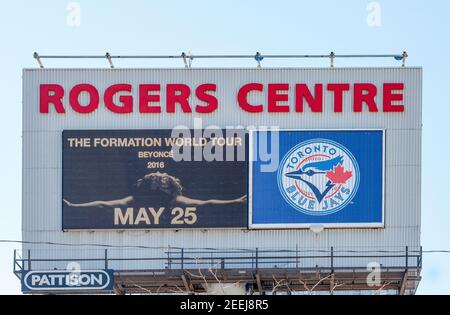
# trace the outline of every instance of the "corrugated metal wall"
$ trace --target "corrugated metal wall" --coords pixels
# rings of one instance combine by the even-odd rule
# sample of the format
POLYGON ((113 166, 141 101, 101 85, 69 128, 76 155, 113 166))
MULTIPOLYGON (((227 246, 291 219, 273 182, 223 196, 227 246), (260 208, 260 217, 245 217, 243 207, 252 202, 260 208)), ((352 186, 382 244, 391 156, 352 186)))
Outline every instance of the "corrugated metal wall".
MULTIPOLYGON (((122 245, 140 245, 160 247, 173 246, 203 248, 285 248, 292 247, 320 249, 334 248, 374 249, 404 249, 406 245, 416 249, 420 245, 421 122, 422 72, 421 68, 404 68, 288 69, 36 69, 24 70, 23 97, 23 240, 60 242, 67 243, 92 243, 122 245), (238 230, 180 231, 131 231, 61 232, 61 217, 61 130, 66 129, 147 129, 170 128, 180 124, 193 128, 194 118, 203 118, 203 128, 209 125, 228 126, 277 126, 287 129, 355 129, 378 128, 386 129, 385 229, 375 229, 327 230, 317 235, 307 230, 288 230, 242 231, 238 230), (184 83, 194 86, 204 83, 217 83, 219 107, 213 114, 166 114, 144 114, 135 113, 123 115, 113 114, 101 106, 96 112, 86 115, 76 113, 66 106, 66 114, 40 114, 38 88, 41 83, 58 83, 68 89, 78 83, 90 83, 102 91, 111 84, 122 83, 138 84, 147 83, 184 83), (344 99, 344 113, 332 112, 332 93, 324 93, 324 113, 246 113, 238 107, 236 98, 238 87, 250 82, 269 83, 324 83, 375 83, 380 89, 385 82, 403 82, 405 86, 405 113, 355 113, 351 111, 352 93, 346 93, 344 99)), ((54 247, 41 247, 40 254, 58 257, 69 251, 55 251, 54 247)), ((115 252, 118 257, 142 255, 142 250, 128 250, 115 252)), ((265 103, 265 92, 249 96, 250 103, 265 103)), ((81 256, 90 257, 94 251, 78 251, 81 256)), ((382 92, 377 94, 377 104, 382 104, 382 92)), ((294 100, 294 88, 289 90, 290 100, 294 100)), ((32 245, 25 245, 24 250, 38 248, 32 245)), ((133 97, 137 100, 137 89, 133 88, 133 97)), ((165 97, 163 88, 161 99, 165 97)), ((191 104, 196 102, 193 97, 191 104)))

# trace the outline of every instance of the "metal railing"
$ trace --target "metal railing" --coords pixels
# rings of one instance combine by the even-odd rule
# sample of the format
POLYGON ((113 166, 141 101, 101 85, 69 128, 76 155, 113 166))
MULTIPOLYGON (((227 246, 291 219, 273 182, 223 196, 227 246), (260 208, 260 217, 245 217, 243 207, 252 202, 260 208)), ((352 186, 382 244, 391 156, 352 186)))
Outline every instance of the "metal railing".
POLYGON ((176 270, 212 268, 217 269, 235 269, 240 268, 256 270, 265 269, 290 268, 302 270, 325 269, 331 272, 342 270, 358 270, 367 268, 366 261, 384 262, 379 265, 384 269, 411 269, 420 270, 422 266, 422 247, 418 250, 411 250, 408 246, 403 250, 365 250, 336 250, 332 247, 327 250, 308 250, 292 249, 282 250, 248 249, 220 250, 205 250, 178 248, 167 248, 162 256, 125 257, 113 257, 110 250, 104 249, 102 256, 90 258, 79 258, 72 256, 57 258, 48 258, 32 255, 32 251, 28 250, 21 256, 18 251, 14 251, 14 273, 19 276, 22 271, 34 270, 43 264, 49 269, 60 269, 58 265, 71 262, 86 263, 95 263, 98 268, 121 270, 133 270, 133 268, 123 267, 117 267, 117 263, 125 263, 125 266, 139 262, 141 267, 134 270, 176 270), (144 268, 147 264, 152 267, 144 268), (395 263, 389 263, 390 259, 395 263))
POLYGON ((183 52, 179 55, 112 55, 108 52, 104 55, 41 55, 35 51, 33 56, 36 60, 40 68, 44 68, 42 59, 107 59, 110 68, 114 68, 113 59, 182 59, 185 68, 191 68, 194 59, 253 59, 257 62, 257 67, 261 69, 261 62, 265 59, 306 59, 310 58, 319 59, 330 59, 330 67, 334 67, 334 60, 337 58, 392 58, 397 61, 402 61, 401 66, 405 67, 408 55, 406 51, 405 51, 400 54, 335 54, 333 51, 328 54, 270 54, 264 55, 259 52, 253 55, 244 54, 216 55, 199 55, 187 54, 183 52))

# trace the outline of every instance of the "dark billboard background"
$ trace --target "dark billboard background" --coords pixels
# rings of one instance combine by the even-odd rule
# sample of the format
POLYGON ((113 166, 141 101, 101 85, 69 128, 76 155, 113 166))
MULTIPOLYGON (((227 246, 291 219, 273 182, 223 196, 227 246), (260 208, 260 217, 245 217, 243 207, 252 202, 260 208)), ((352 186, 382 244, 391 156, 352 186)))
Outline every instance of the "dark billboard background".
MULTIPOLYGON (((138 153, 144 151, 170 151, 171 147, 165 146, 164 140, 162 147, 94 147, 92 142, 94 138, 170 138, 171 130, 65 130, 62 135, 63 149, 63 199, 62 203, 63 217, 63 229, 143 229, 166 228, 180 229, 187 228, 247 228, 247 201, 236 202, 235 200, 247 194, 247 163, 243 161, 185 161, 177 162, 170 158, 138 158, 138 153), (156 200, 154 205, 144 198, 134 198, 133 202, 119 207, 124 215, 128 206, 133 208, 133 222, 135 221, 141 207, 159 209, 163 203, 164 208, 156 225, 150 212, 145 211, 150 219, 150 224, 141 221, 137 224, 115 224, 115 207, 106 206, 101 202, 126 199, 137 194, 136 182, 147 174, 160 171, 179 179, 183 188, 182 195, 194 199, 204 200, 215 199, 228 201, 228 204, 210 204, 197 206, 195 211, 197 218, 193 224, 171 224, 175 216, 180 212, 172 213, 174 207, 179 206, 169 201, 167 195, 161 193, 161 200, 156 200), (91 147, 70 147, 68 139, 91 138, 91 147), (148 168, 148 162, 164 162, 164 168, 148 168), (97 203, 91 206, 91 202, 97 203)), ((181 205, 181 209, 186 210, 186 205, 181 205)), ((245 136, 242 136, 245 148, 245 136)), ((190 216, 187 221, 193 221, 190 216)))

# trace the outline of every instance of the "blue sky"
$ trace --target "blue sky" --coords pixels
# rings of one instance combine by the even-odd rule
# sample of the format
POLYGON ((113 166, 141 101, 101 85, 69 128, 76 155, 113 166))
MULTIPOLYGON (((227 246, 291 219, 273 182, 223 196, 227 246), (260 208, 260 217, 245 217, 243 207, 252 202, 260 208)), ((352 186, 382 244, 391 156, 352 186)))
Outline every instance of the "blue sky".
MULTIPOLYGON (((67 6, 70 1, 53 0, 27 1, 1 1, 0 13, 0 87, 2 99, 0 121, 2 151, 0 155, 1 172, 0 191, 1 200, 0 239, 21 239, 21 68, 37 66, 32 54, 35 50, 42 54, 103 54, 107 51, 113 54, 179 54, 183 51, 199 54, 252 54, 258 51, 268 54, 314 53, 400 53, 406 49, 410 54, 407 65, 424 67, 422 206, 422 243, 425 250, 438 249, 450 249, 450 216, 449 169, 446 165, 450 151, 448 138, 450 109, 447 92, 450 85, 450 66, 448 34, 450 30, 450 1, 392 1, 384 0, 376 1, 381 7, 381 25, 376 27, 367 24, 367 4, 373 1, 359 0, 335 1, 330 0, 304 1, 253 1, 237 0, 219 1, 117 1, 76 1, 82 10, 80 24, 77 28, 67 24, 67 6)), ((418 293, 450 293, 450 254, 425 254, 423 279, 418 293)), ((20 246, 16 244, 0 244, 0 293, 20 293, 19 282, 12 274, 13 249, 20 246)), ((263 66, 327 66, 328 60, 263 60, 263 66)), ((254 60, 194 60, 194 66, 255 66, 254 60)), ((391 60, 336 60, 336 66, 397 66, 398 62, 391 60)), ((47 66, 107 66, 106 60, 58 61, 44 61, 47 66)), ((115 62, 117 66, 181 66, 181 61, 120 61, 115 62)))

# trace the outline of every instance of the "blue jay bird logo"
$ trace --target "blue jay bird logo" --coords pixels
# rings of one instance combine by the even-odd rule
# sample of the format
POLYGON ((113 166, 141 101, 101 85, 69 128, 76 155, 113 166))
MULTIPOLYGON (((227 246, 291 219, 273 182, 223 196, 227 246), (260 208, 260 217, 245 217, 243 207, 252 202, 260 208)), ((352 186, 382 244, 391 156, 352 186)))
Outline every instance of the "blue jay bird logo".
POLYGON ((344 157, 341 156, 328 160, 318 162, 314 162, 308 163, 299 170, 285 174, 285 176, 304 182, 311 190, 315 196, 319 203, 320 203, 327 194, 334 186, 331 180, 327 181, 325 190, 321 191, 311 182, 307 180, 308 177, 312 177, 316 175, 326 174, 326 171, 333 171, 334 167, 343 162, 343 158, 344 157))
POLYGON ((294 209, 309 215, 328 215, 342 210, 353 198, 357 190, 359 183, 359 168, 355 158, 345 147, 337 143, 327 139, 315 139, 298 144, 287 153, 283 159, 278 172, 278 183, 279 189, 283 197, 294 209))

